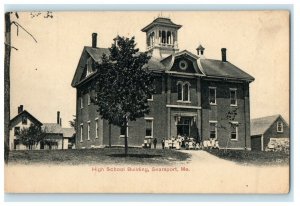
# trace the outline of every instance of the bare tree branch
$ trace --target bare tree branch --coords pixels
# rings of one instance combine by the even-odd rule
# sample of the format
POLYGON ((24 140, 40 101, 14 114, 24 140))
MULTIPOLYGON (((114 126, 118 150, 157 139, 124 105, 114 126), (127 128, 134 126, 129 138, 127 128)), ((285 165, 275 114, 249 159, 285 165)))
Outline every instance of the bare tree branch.
MULTIPOLYGON (((17 28, 18 29, 20 27, 22 29, 33 38, 33 39, 37 44, 37 41, 33 35, 29 32, 22 26, 17 22, 13 21, 12 20, 11 24, 15 24, 17 28)), ((18 34, 18 30, 17 31, 18 34)))
POLYGON ((17 51, 19 50, 15 47, 9 44, 5 43, 4 44, 16 50, 17 51))

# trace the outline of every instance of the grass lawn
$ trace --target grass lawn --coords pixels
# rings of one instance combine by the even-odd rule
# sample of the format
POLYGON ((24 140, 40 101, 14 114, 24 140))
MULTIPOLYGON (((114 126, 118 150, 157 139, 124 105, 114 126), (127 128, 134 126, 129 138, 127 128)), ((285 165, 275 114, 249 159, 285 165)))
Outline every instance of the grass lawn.
POLYGON ((9 156, 9 164, 66 164, 70 165, 87 164, 169 164, 173 163, 177 161, 185 161, 190 158, 190 154, 183 153, 175 150, 171 150, 134 148, 129 148, 127 157, 124 157, 124 148, 103 148, 99 149, 89 149, 67 150, 32 150, 30 151, 26 150, 10 151, 9 156))
POLYGON ((210 153, 214 155, 223 159, 235 161, 235 162, 243 164, 262 165, 260 166, 267 165, 288 165, 289 163, 289 154, 282 152, 275 152, 255 151, 235 150, 230 150, 224 151, 226 150, 219 150, 214 149, 210 150, 206 150, 210 153))

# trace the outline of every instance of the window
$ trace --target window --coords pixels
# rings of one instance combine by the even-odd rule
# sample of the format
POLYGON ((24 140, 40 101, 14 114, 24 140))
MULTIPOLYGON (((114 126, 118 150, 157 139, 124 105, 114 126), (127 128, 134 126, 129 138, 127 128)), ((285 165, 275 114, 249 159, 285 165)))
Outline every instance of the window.
POLYGON ((93 65, 93 62, 92 58, 89 58, 87 61, 87 75, 85 76, 91 75, 89 74, 93 73, 93 67, 92 69, 93 65))
POLYGON ((231 140, 238 140, 238 123, 236 122, 231 122, 231 135, 230 133, 231 137, 231 140))
POLYGON ((277 132, 278 132, 282 133, 283 131, 283 124, 280 120, 278 123, 277 121, 277 132))
POLYGON ((20 127, 15 127, 14 130, 14 136, 16 136, 20 134, 20 127))
POLYGON ((181 70, 186 70, 188 66, 187 62, 183 60, 182 59, 179 63, 179 66, 181 70))
POLYGON ((126 133, 128 138, 128 126, 124 127, 126 126, 122 126, 120 129, 120 137, 125 137, 125 135, 126 133))
POLYGON ((96 140, 98 137, 98 133, 99 127, 98 122, 98 118, 96 118, 95 121, 95 136, 96 140))
POLYGON ((189 101, 189 86, 187 83, 183 85, 183 101, 189 101))
POLYGON ((81 124, 80 127, 80 142, 84 141, 83 140, 83 124, 81 124))
POLYGON ((80 107, 82 110, 83 106, 83 93, 80 97, 80 107))
POLYGON ((87 124, 87 129, 88 133, 87 136, 88 134, 87 139, 88 140, 90 140, 90 124, 89 120, 87 124))
POLYGON ((177 87, 178 99, 177 101, 189 102, 190 100, 190 88, 189 90, 190 86, 191 86, 189 82, 184 82, 184 83, 180 81, 177 83, 177 87))
POLYGON ((91 101, 90 93, 88 93, 87 96, 88 100, 87 98, 88 104, 89 106, 91 101))
POLYGON ((145 132, 146 132, 145 137, 148 138, 153 138, 153 119, 149 118, 147 118, 146 121, 146 126, 145 124, 146 129, 145 132))
POLYGON ((233 106, 237 106, 237 92, 236 94, 237 90, 236 89, 230 88, 230 105, 233 106))
POLYGON ((217 122, 210 122, 210 138, 213 139, 217 139, 217 122))
POLYGON ((216 87, 209 87, 209 103, 213 105, 216 105, 216 87))
POLYGON ((179 82, 177 84, 178 100, 178 101, 182 101, 182 84, 183 83, 179 82))
POLYGON ((27 117, 26 116, 22 116, 22 123, 23 125, 27 125, 27 117))
POLYGON ((153 95, 151 95, 153 94, 149 95, 147 100, 149 101, 153 101, 153 95))

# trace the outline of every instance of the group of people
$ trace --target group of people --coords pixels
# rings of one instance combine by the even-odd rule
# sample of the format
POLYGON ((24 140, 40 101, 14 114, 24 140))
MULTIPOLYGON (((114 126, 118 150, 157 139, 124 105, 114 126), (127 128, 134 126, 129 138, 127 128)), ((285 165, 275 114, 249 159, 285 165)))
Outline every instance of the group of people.
MULTIPOLYGON (((201 143, 194 138, 183 136, 178 135, 177 137, 165 138, 162 139, 161 142, 162 149, 178 149, 176 150, 183 149, 188 149, 186 150, 192 149, 196 150, 206 148, 219 148, 219 146, 218 141, 212 139, 203 141, 201 143)), ((158 142, 157 139, 157 138, 155 138, 151 140, 150 141, 148 148, 151 148, 152 143, 155 150, 158 142)))
MULTIPOLYGON (((162 150, 163 149, 178 149, 178 150, 183 148, 188 149, 200 149, 200 143, 195 140, 195 138, 191 138, 186 136, 182 136, 178 135, 177 137, 173 137, 165 139, 164 137, 161 141, 162 150)), ((154 149, 156 149, 157 141, 157 140, 155 137, 152 142, 153 142, 154 149)))

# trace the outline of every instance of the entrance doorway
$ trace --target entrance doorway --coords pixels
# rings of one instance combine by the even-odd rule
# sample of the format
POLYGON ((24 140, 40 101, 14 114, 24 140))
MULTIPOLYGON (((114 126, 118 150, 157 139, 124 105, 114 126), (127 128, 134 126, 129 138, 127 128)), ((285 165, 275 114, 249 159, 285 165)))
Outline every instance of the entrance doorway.
POLYGON ((184 136, 185 136, 189 137, 190 135, 190 134, 191 118, 187 117, 181 117, 177 124, 177 135, 184 136))

